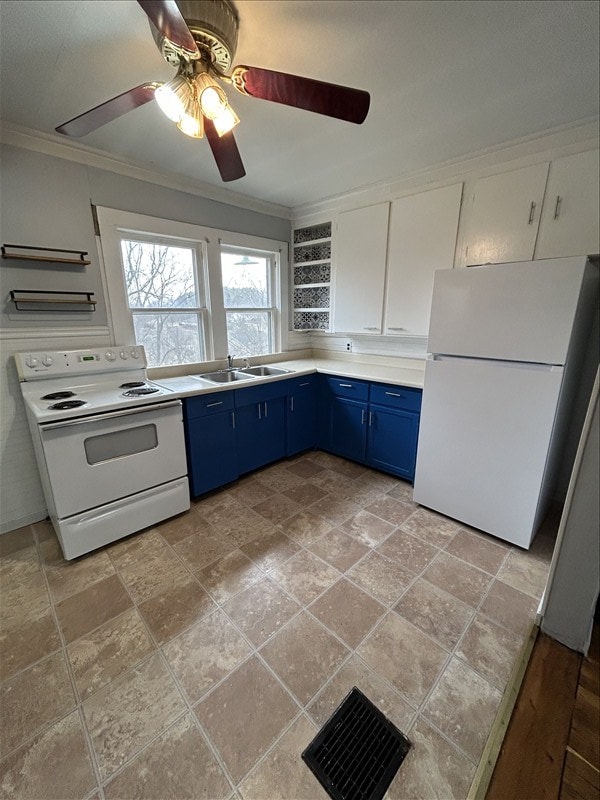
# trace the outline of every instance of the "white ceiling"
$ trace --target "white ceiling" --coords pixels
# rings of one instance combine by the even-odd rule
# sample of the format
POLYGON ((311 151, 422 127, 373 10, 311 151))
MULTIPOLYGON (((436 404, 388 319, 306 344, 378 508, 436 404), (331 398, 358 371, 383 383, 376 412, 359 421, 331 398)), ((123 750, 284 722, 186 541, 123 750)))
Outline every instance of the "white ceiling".
MULTIPOLYGON (((206 140, 197 142, 182 135, 153 102, 139 108, 79 141, 92 148, 132 162, 291 207, 375 183, 396 178, 521 137, 597 117, 599 109, 598 31, 599 5, 596 1, 504 2, 369 0, 236 0, 241 26, 235 62, 299 74, 370 91, 372 107, 364 124, 359 126, 229 92, 242 122, 234 132, 248 175, 237 182, 222 184, 206 140)), ((168 80, 175 72, 162 59, 152 39, 145 14, 135 0, 1 0, 0 11, 1 116, 4 122, 52 135, 56 125, 146 80, 168 80)))

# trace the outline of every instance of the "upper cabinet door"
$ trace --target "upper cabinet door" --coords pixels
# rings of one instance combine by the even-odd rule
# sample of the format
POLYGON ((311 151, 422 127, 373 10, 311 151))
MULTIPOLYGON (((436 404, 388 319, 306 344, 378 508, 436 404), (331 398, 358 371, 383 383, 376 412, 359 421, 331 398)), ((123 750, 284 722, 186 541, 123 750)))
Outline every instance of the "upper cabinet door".
POLYGON ((476 183, 473 195, 465 210, 468 215, 466 247, 466 266, 531 260, 533 257, 548 172, 548 161, 536 165, 479 179, 476 183))
POLYGON ((551 165, 535 254, 535 259, 541 259, 566 256, 594 254, 600 252, 599 235, 599 150, 593 150, 554 160, 551 165))
POLYGON ((434 273, 436 269, 453 268, 463 183, 421 193, 396 200, 392 203, 388 247, 388 271, 385 322, 385 334, 427 335, 428 331, 434 273))
POLYGON ((335 272, 334 277, 333 331, 340 332, 368 334, 381 333, 385 276, 389 206, 388 202, 340 213, 333 239, 335 272))

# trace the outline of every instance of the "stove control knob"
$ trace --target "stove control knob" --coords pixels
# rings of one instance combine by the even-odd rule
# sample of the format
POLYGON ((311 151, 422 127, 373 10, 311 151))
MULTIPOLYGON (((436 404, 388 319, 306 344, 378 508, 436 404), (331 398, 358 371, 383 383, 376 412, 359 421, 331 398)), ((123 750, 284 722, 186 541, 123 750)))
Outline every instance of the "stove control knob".
POLYGON ((107 351, 105 354, 106 359, 110 362, 114 362, 116 359, 116 355, 114 351, 107 351))
POLYGON ((42 362, 43 366, 48 367, 49 367, 53 364, 53 360, 51 356, 45 355, 42 358, 42 362))
POLYGON ((38 359, 31 355, 26 358, 26 362, 25 362, 28 367, 33 368, 37 367, 38 363, 38 359))
POLYGON ((137 348, 132 348, 130 352, 131 352, 131 356, 136 359, 139 358, 139 352, 137 348))
POLYGON ((128 359, 129 355, 129 354, 126 350, 122 350, 121 349, 120 354, 121 359, 126 360, 128 359))

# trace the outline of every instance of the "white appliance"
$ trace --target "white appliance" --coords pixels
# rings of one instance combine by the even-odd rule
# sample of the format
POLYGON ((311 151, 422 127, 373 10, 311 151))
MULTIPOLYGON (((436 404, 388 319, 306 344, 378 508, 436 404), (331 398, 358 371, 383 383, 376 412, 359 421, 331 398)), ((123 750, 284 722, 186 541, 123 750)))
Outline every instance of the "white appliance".
POLYGON ((18 353, 15 359, 48 511, 66 559, 72 559, 190 508, 181 401, 172 397, 172 390, 146 380, 146 355, 141 345, 93 350, 18 353))
POLYGON ((414 501, 527 549, 549 508, 580 377, 587 342, 598 301, 598 263, 579 257, 435 271, 434 285, 414 487, 414 501))

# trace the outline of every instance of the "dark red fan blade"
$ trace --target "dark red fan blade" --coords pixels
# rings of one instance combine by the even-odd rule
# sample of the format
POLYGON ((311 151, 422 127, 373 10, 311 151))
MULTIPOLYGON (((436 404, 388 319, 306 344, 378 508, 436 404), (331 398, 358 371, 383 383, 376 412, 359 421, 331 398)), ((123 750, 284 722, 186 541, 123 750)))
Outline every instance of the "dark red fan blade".
POLYGON ((91 109, 61 125, 55 129, 59 133, 73 137, 82 137, 128 112, 151 101, 154 97, 155 88, 161 84, 154 83, 145 83, 129 90, 91 109))
POLYGON ((164 37, 191 56, 198 57, 199 53, 196 43, 177 5, 175 0, 138 0, 138 2, 152 23, 164 37))
POLYGON ((212 120, 205 119, 204 123, 206 135, 222 179, 225 182, 236 180, 245 176, 246 172, 234 137, 232 132, 228 132, 220 138, 215 129, 212 120))
POLYGON ((244 70, 244 84, 246 92, 251 96, 295 107, 358 124, 362 123, 367 115, 370 103, 370 96, 368 92, 289 74, 253 67, 238 67, 239 70, 244 70))

